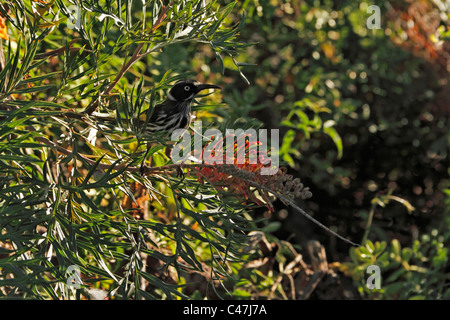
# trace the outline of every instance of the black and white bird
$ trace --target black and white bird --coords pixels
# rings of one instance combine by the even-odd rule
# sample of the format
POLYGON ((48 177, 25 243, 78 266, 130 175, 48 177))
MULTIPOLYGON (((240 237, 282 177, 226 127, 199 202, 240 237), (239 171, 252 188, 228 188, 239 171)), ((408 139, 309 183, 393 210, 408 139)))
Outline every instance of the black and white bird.
POLYGON ((190 80, 180 80, 169 90, 167 98, 164 102, 155 106, 146 128, 146 132, 150 134, 157 133, 163 133, 170 136, 175 129, 186 129, 189 127, 191 120, 191 105, 194 98, 201 91, 208 89, 222 89, 218 86, 210 84, 204 84, 190 80))
MULTIPOLYGON (((187 129, 191 122, 191 105, 194 98, 197 94, 204 90, 211 89, 222 89, 219 86, 210 84, 204 84, 190 80, 180 80, 169 90, 167 98, 164 102, 155 106, 146 127, 145 132, 149 134, 161 134, 169 138, 173 132, 178 129, 187 129)), ((141 173, 143 172, 145 159, 141 164, 141 173)), ((148 145, 144 160, 146 157, 149 150, 149 146, 148 145)))

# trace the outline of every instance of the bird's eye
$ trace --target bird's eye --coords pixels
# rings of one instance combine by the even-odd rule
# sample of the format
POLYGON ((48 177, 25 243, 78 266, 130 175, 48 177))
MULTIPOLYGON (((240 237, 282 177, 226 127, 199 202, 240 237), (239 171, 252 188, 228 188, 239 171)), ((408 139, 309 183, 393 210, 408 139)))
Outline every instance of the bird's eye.
POLYGON ((190 86, 185 86, 184 89, 185 91, 189 91, 190 90, 190 86))

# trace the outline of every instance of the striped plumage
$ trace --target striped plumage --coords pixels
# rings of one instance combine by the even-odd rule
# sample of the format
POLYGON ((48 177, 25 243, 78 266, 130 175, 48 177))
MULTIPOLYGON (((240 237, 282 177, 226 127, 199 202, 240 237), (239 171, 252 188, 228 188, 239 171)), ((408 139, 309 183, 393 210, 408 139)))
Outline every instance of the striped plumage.
POLYGON ((191 115, 191 101, 173 101, 168 99, 160 104, 156 105, 154 109, 151 117, 147 125, 146 129, 146 133, 150 134, 157 133, 166 133, 170 137, 173 131, 177 129, 186 129, 189 127, 191 115))
MULTIPOLYGON (((165 135, 167 137, 171 137, 172 133, 177 129, 186 129, 189 127, 191 120, 191 104, 195 96, 201 91, 208 89, 222 89, 218 86, 209 84, 203 84, 190 80, 180 80, 169 90, 167 99, 163 102, 155 106, 154 109, 145 129, 147 134, 153 134, 157 133, 165 135)), ((150 146, 149 145, 141 166, 141 173, 143 172, 144 166, 144 162, 150 146)))
POLYGON ((203 84, 189 80, 180 80, 170 90, 167 98, 163 103, 156 105, 146 127, 146 132, 150 134, 164 132, 170 136, 173 131, 177 129, 186 129, 189 127, 191 120, 191 104, 196 94, 203 90, 210 89, 221 89, 217 85, 203 84))

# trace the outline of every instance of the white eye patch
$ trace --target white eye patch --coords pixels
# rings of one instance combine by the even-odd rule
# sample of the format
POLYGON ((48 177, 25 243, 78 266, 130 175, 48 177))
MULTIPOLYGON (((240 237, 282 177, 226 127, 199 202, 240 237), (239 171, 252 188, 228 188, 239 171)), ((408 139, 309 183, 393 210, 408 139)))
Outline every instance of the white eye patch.
POLYGON ((184 89, 185 91, 189 91, 191 89, 190 86, 185 86, 184 89))

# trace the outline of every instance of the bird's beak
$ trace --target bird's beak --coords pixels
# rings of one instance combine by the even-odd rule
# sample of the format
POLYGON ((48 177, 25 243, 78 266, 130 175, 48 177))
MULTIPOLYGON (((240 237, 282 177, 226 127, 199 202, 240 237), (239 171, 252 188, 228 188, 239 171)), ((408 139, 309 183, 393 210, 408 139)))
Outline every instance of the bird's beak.
POLYGON ((208 84, 198 84, 196 87, 197 93, 203 90, 210 89, 220 89, 218 90, 222 89, 222 88, 216 85, 208 84))

